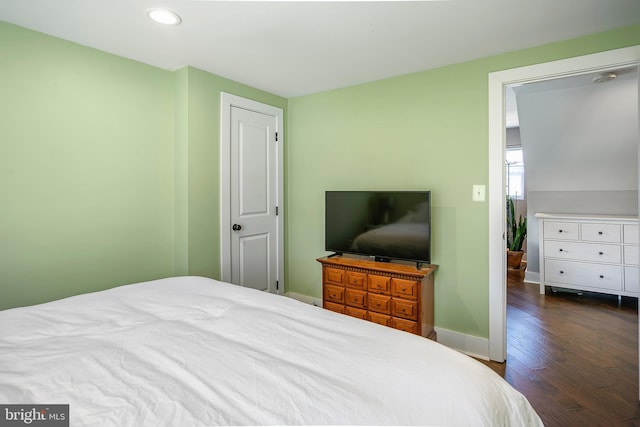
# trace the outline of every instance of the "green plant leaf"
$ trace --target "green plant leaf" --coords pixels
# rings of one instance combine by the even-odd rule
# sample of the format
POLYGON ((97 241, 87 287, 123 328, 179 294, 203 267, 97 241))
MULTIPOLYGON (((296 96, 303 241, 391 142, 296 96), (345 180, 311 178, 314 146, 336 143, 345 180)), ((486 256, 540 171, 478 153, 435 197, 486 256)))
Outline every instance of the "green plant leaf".
POLYGON ((506 200, 507 214, 507 246, 509 250, 516 251, 521 251, 527 232, 527 218, 520 215, 517 222, 515 218, 515 204, 513 198, 507 196, 506 200))

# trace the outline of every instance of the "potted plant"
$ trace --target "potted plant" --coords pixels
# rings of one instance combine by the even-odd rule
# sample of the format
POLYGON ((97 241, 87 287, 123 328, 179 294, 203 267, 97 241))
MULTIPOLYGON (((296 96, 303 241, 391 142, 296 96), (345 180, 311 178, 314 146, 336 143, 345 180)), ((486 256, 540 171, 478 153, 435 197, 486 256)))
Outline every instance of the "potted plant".
POLYGON ((522 247, 527 233, 527 218, 520 215, 517 222, 515 216, 515 203, 512 197, 507 196, 506 202, 507 212, 507 264, 509 268, 519 269, 523 255, 522 247))

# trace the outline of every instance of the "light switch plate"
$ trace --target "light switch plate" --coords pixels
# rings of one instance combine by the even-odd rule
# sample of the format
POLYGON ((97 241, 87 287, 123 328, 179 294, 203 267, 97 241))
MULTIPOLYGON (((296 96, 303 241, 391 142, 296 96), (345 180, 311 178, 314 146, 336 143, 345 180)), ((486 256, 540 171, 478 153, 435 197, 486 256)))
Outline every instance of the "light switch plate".
POLYGON ((486 187, 485 185, 473 185, 473 189, 472 200, 476 202, 483 202, 485 201, 485 197, 486 187))

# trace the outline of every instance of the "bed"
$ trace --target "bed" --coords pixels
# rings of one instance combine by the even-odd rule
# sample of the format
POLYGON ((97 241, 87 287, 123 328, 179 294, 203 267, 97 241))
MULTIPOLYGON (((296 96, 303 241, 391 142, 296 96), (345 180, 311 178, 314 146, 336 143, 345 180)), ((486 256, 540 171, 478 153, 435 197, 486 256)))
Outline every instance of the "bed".
POLYGON ((543 424, 526 399, 495 373, 477 361, 425 338, 332 312, 288 298, 199 277, 177 277, 129 285, 34 306, 0 311, 0 401, 4 404, 69 404, 71 426, 170 426, 239 425, 357 425, 538 426, 543 424))

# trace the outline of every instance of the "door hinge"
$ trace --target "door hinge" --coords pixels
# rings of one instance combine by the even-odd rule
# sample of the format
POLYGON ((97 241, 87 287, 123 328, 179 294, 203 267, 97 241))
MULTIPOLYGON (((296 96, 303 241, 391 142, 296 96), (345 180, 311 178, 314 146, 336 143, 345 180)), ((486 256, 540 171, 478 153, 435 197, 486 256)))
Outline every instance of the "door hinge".
POLYGON ((279 290, 279 281, 276 281, 276 290, 279 290))
POLYGON ((277 143, 278 139, 278 132, 275 132, 275 140, 277 143))
POLYGON ((277 205, 275 208, 275 215, 278 216, 279 214, 279 208, 277 205))

